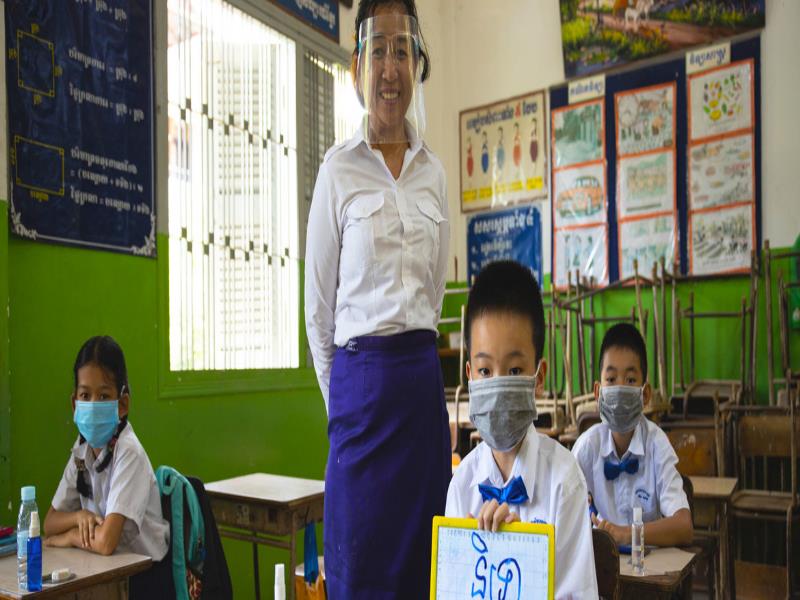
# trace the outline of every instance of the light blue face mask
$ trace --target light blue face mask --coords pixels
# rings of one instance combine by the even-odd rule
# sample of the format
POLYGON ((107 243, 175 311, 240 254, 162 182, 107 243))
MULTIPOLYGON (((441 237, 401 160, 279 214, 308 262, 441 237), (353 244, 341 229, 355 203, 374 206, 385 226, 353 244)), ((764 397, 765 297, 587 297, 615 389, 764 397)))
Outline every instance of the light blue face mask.
POLYGON ((118 400, 100 401, 85 401, 75 400, 74 421, 80 433, 92 448, 104 448, 113 435, 119 423, 118 400))

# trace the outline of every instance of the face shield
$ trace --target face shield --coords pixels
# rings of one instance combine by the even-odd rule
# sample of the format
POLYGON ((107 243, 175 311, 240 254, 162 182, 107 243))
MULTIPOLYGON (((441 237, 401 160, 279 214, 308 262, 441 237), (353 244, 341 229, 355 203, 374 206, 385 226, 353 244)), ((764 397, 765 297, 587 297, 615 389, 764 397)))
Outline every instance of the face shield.
POLYGON ((371 144, 408 142, 423 135, 425 127, 424 100, 422 90, 422 74, 425 60, 416 19, 407 15, 390 14, 372 17, 363 21, 359 28, 356 89, 364 111, 363 121, 365 138, 371 144))

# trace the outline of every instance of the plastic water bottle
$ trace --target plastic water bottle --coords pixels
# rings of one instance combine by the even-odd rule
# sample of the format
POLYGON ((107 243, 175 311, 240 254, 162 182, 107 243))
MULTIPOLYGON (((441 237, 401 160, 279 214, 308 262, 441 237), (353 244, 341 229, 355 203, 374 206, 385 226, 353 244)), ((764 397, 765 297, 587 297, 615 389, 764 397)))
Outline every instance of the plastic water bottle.
POLYGON ((30 524, 27 542, 27 589, 32 592, 42 590, 42 543, 40 535, 40 523, 38 511, 33 511, 30 516, 30 524))
POLYGON ((644 575, 644 528, 642 518, 642 508, 639 506, 633 508, 633 519, 631 535, 631 562, 634 572, 638 575, 644 575))
POLYGON ((285 565, 281 563, 275 564, 274 600, 286 600, 285 573, 285 565))
POLYGON ((21 498, 22 502, 19 513, 17 525, 17 565, 18 585, 21 590, 27 590, 27 543, 29 532, 31 515, 35 510, 38 514, 38 508, 35 501, 35 486, 26 486, 21 488, 21 498))

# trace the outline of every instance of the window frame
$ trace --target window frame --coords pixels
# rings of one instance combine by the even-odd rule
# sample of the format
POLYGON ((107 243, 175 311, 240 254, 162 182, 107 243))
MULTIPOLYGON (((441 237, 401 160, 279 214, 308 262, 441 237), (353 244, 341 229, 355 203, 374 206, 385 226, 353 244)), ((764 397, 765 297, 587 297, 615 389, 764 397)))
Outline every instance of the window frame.
POLYGON ((293 40, 295 44, 295 79, 297 83, 295 115, 298 144, 297 176, 298 244, 298 307, 298 368, 204 370, 174 371, 170 369, 169 310, 169 245, 168 150, 167 25, 168 17, 167 2, 153 2, 153 29, 156 117, 154 121, 155 156, 155 188, 157 211, 157 277, 158 311, 156 328, 158 341, 158 398, 163 399, 215 396, 291 390, 319 390, 315 370, 308 362, 308 345, 305 333, 304 304, 304 284, 305 227, 303 191, 306 173, 302 158, 309 127, 302 117, 306 99, 304 81, 304 58, 307 51, 314 52, 327 61, 339 63, 349 69, 350 54, 343 48, 266 0, 223 0, 229 4, 293 40))

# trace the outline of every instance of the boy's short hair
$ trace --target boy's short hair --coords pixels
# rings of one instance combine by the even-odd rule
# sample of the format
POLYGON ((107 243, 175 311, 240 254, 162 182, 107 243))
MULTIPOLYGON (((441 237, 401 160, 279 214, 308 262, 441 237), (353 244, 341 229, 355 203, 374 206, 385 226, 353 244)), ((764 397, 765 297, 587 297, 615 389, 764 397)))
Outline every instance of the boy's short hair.
POLYGON ((471 325, 478 318, 488 313, 503 313, 521 316, 530 319, 533 332, 533 342, 537 361, 542 359, 544 347, 545 333, 544 314, 542 300, 538 282, 528 268, 514 261, 498 261, 486 265, 479 273, 469 293, 465 318, 465 344, 469 352, 471 339, 471 325))
POLYGON ((638 356, 642 373, 643 380, 647 381, 647 355, 645 342, 641 334, 637 328, 629 323, 618 323, 611 327, 606 333, 603 339, 600 350, 599 361, 602 370, 603 360, 606 352, 613 347, 625 348, 633 352, 638 356))

